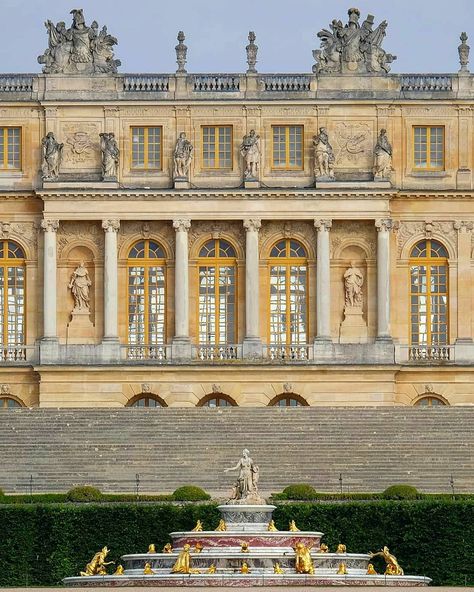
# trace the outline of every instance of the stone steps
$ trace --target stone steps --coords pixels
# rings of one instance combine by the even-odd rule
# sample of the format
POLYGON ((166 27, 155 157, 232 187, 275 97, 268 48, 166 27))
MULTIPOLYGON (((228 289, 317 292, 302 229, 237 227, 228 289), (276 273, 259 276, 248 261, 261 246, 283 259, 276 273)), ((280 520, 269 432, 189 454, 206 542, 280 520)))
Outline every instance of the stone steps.
POLYGON ((339 475, 342 471, 344 491, 379 491, 394 483, 411 483, 423 491, 449 492, 450 474, 454 476, 456 492, 474 491, 474 407, 409 408, 251 408, 67 409, 21 409, 0 411, 0 487, 8 492, 27 492, 30 474, 35 492, 65 491, 74 485, 91 484, 110 492, 134 492, 136 472, 140 474, 142 492, 170 492, 182 484, 193 483, 216 495, 226 495, 234 477, 223 474, 223 468, 235 464, 243 447, 248 447, 261 472, 261 488, 264 493, 280 490, 289 483, 308 482, 321 491, 339 491, 339 475))

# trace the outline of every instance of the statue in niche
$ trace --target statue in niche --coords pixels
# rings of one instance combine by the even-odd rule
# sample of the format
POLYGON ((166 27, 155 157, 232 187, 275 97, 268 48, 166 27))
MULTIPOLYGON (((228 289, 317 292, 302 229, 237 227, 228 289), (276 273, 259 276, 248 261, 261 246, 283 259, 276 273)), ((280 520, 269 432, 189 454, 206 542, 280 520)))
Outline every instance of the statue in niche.
POLYGON ((320 179, 333 180, 335 179, 334 169, 335 157, 333 149, 330 143, 326 128, 321 127, 318 134, 313 137, 314 163, 314 173, 316 180, 320 179))
POLYGON ((114 132, 108 133, 100 133, 100 145, 102 156, 102 176, 103 180, 116 180, 119 161, 119 156, 120 152, 116 142, 114 132))
POLYGON ((238 470, 239 474, 233 490, 233 494, 228 503, 238 503, 261 504, 266 502, 258 495, 259 468, 250 457, 248 449, 244 449, 241 457, 235 466, 224 470, 226 473, 230 471, 238 470))
POLYGON ((63 150, 64 144, 56 141, 53 132, 48 132, 46 136, 42 140, 42 180, 56 180, 59 175, 60 168, 62 161, 63 150))
POLYGON ((335 19, 331 22, 328 29, 321 30, 317 35, 321 42, 320 49, 312 51, 316 62, 312 69, 315 74, 348 73, 357 73, 377 72, 389 73, 390 65, 397 57, 384 51, 381 46, 386 34, 387 22, 383 21, 377 28, 373 29, 374 16, 369 14, 361 26, 359 22, 361 12, 356 8, 351 8, 348 12, 349 19, 347 24, 343 25, 342 21, 335 19))
POLYGON ((249 134, 244 136, 240 149, 240 153, 245 162, 245 166, 244 177, 247 179, 258 179, 258 172, 260 160, 260 136, 256 134, 255 130, 251 130, 249 134))
POLYGON ((174 151, 174 179, 187 179, 189 174, 189 170, 193 154, 193 145, 186 137, 186 132, 181 132, 178 139, 177 139, 174 151))
POLYGON ((71 277, 68 287, 71 291, 74 299, 74 307, 73 312, 83 311, 88 312, 90 311, 90 288, 92 284, 87 269, 85 268, 84 261, 81 261, 79 266, 74 271, 71 277))
POLYGON ((354 261, 344 274, 345 304, 346 307, 362 307, 363 303, 363 292, 362 290, 364 278, 361 270, 355 266, 354 261))
POLYGON ((387 133, 385 129, 381 129, 374 150, 374 170, 373 168, 374 178, 378 178, 389 179, 392 172, 392 147, 387 137, 387 133))
POLYGON ((72 25, 68 30, 64 22, 60 22, 55 25, 48 19, 45 24, 48 34, 48 49, 38 58, 38 62, 43 65, 43 72, 47 74, 55 74, 59 73, 70 74, 116 73, 121 61, 114 59, 113 46, 118 43, 116 38, 108 34, 105 25, 99 33, 98 24, 95 20, 90 27, 86 26, 82 9, 74 9, 69 13, 73 15, 72 25))

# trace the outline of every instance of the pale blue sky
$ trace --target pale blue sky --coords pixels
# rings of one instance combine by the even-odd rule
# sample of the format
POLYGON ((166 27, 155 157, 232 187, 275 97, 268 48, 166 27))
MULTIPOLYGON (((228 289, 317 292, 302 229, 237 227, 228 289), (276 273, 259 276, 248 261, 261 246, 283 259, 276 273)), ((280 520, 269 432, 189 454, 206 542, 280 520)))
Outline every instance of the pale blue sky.
POLYGON ((101 27, 105 23, 110 33, 118 38, 116 57, 122 60, 121 72, 172 72, 176 70, 174 47, 178 30, 184 30, 188 49, 188 72, 245 72, 245 48, 249 29, 256 32, 259 49, 257 69, 261 72, 310 72, 313 62, 311 50, 320 46, 315 34, 335 17, 346 22, 347 10, 352 4, 360 9, 362 19, 369 13, 374 15, 376 25, 385 18, 389 23, 384 48, 399 57, 393 65, 393 72, 455 72, 459 69, 457 48, 461 31, 465 30, 471 38, 468 43, 473 47, 472 68, 474 72, 474 0, 362 0, 354 2, 349 0, 77 0, 0 0, 0 72, 40 72, 40 67, 35 58, 47 48, 47 35, 43 23, 48 18, 55 22, 63 20, 70 26, 72 8, 84 8, 87 24, 96 19, 101 27))

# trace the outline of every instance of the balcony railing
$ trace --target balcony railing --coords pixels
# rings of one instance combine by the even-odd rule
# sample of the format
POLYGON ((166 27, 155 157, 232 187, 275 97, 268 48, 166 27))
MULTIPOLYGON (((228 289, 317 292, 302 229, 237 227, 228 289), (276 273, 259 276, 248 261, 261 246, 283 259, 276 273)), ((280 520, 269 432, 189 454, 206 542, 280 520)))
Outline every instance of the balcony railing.
POLYGON ((37 349, 36 346, 0 346, 0 363, 10 364, 15 364, 31 362, 35 360, 36 358, 37 349))
POLYGON ((125 75, 123 79, 123 90, 126 92, 168 92, 169 88, 169 75, 150 74, 150 75, 143 74, 141 75, 125 75))
POLYGON ((312 77, 311 75, 303 74, 292 75, 284 74, 272 74, 260 76, 262 90, 269 92, 287 92, 291 93, 295 92, 310 91, 310 85, 312 77))
POLYGON ((432 92, 443 91, 452 91, 452 75, 444 75, 417 74, 413 75, 401 75, 401 91, 428 91, 432 92))
POLYGON ((240 74, 197 74, 193 76, 193 92, 240 92, 240 74))
POLYGON ((164 345, 127 345, 121 347, 122 353, 122 359, 126 362, 137 362, 148 361, 158 363, 164 363, 170 359, 170 346, 164 345))
POLYGON ((263 349, 263 357, 268 360, 278 362, 306 362, 313 359, 313 349, 311 345, 307 344, 299 344, 297 345, 265 345, 263 349))
POLYGON ((229 361, 242 359, 242 349, 241 345, 231 344, 233 345, 203 345, 193 346, 192 351, 192 356, 194 360, 208 361, 210 362, 229 361))
POLYGON ((409 346, 396 346, 396 363, 423 364, 434 364, 455 363, 455 347, 450 345, 439 346, 417 345, 413 345, 409 346))
POLYGON ((0 74, 0 92, 32 92, 33 88, 33 81, 36 75, 28 74, 16 74, 12 75, 4 74, 0 74))

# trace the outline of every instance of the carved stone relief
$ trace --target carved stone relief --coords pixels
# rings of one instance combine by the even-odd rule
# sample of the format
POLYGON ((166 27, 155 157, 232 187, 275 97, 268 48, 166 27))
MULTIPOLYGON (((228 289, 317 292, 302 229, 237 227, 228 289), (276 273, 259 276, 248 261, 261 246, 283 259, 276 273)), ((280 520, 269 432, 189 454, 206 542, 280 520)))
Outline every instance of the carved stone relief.
POLYGON ((2 222, 0 220, 0 239, 10 239, 15 240, 15 238, 21 239, 31 246, 32 252, 36 252, 38 244, 38 225, 33 222, 18 223, 2 222))
POLYGON ((371 126, 367 123, 360 122, 352 123, 340 122, 335 124, 333 136, 333 146, 335 154, 335 162, 337 167, 348 168, 354 168, 367 170, 371 170, 372 166, 373 152, 373 136, 371 126))
POLYGON ((238 222, 227 222, 197 221, 192 224, 189 234, 189 247, 191 248, 195 241, 203 238, 203 235, 210 234, 214 238, 219 238, 224 234, 233 237, 236 246, 244 247, 245 242, 244 229, 242 223, 238 222))
POLYGON ((316 230, 312 221, 305 222, 291 221, 284 222, 262 222, 262 226, 259 233, 260 245, 268 245, 268 241, 277 240, 283 236, 285 238, 296 238, 301 237, 310 245, 316 245, 317 239, 316 234, 316 230))
POLYGON ((352 222, 334 222, 330 235, 331 239, 330 248, 330 252, 331 258, 335 258, 337 252, 343 243, 351 244, 351 241, 357 241, 356 243, 362 241, 370 258, 376 258, 376 246, 375 229, 372 224, 354 221, 352 222))
POLYGON ((90 222, 62 222, 59 227, 57 235, 57 245, 58 257, 61 258, 64 250, 68 245, 77 240, 91 242, 97 247, 97 252, 103 252, 103 246, 104 242, 103 231, 98 223, 90 222))
POLYGON ((458 251, 456 247, 457 222, 447 221, 435 221, 427 220, 425 221, 401 222, 396 226, 397 238, 397 249, 398 257, 400 257, 403 249, 406 244, 413 236, 420 235, 429 238, 435 236, 448 243, 454 252, 458 251))
POLYGON ((118 237, 119 250, 124 244, 130 240, 130 237, 138 235, 145 239, 152 237, 156 238, 159 242, 161 236, 171 248, 174 252, 175 236, 175 232, 172 227, 171 222, 155 221, 122 221, 118 237))
POLYGON ((92 169, 99 171, 101 167, 101 158, 99 146, 99 133, 100 131, 98 123, 63 123, 62 128, 61 137, 64 141, 64 147, 63 170, 92 169))

